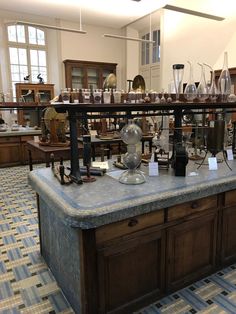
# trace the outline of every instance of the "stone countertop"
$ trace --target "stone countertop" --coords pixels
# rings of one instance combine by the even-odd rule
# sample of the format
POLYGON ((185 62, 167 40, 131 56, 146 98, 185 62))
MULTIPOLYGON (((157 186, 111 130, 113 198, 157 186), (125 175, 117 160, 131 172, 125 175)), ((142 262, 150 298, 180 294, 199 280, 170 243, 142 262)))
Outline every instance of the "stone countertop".
POLYGON ((1 131, 0 133, 0 137, 16 136, 33 135, 40 135, 41 133, 41 129, 37 130, 33 129, 35 128, 27 127, 20 127, 19 130, 15 131, 12 131, 10 128, 6 130, 8 131, 1 131))
MULTIPOLYGON (((57 214, 66 224, 84 229, 94 228, 131 217, 150 212, 167 207, 234 189, 236 189, 236 161, 229 161, 232 171, 227 166, 225 162, 218 164, 218 170, 208 170, 208 166, 204 165, 197 169, 197 165, 192 162, 188 164, 187 169, 186 177, 176 177, 173 173, 173 169, 165 170, 161 170, 159 176, 155 177, 146 176, 146 183, 138 185, 126 185, 122 184, 116 179, 108 175, 101 177, 97 177, 96 181, 92 183, 85 183, 81 185, 73 184, 65 186, 60 184, 54 176, 50 168, 38 169, 29 173, 29 183, 32 187, 39 195, 57 214), (197 173, 197 175, 189 175, 193 172, 197 173)), ((116 174, 116 172, 111 171, 111 174, 116 174)))

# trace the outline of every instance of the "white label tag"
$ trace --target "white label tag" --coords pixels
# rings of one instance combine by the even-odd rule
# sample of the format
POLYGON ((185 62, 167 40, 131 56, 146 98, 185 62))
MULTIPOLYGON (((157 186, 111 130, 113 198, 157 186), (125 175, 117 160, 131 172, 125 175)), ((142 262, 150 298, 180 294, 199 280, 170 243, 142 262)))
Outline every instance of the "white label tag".
POLYGON ((228 149, 226 150, 227 154, 227 160, 230 160, 228 161, 233 160, 234 160, 233 152, 232 149, 228 149))
POLYGON ((157 176, 159 175, 158 162, 149 162, 149 176, 157 176))
POLYGON ((92 166, 95 167, 97 167, 103 169, 109 169, 109 166, 108 161, 103 161, 105 162, 92 162, 92 166))
POLYGON ((210 157, 208 158, 209 170, 217 170, 218 168, 217 161, 216 157, 210 157))
POLYGON ((34 136, 34 142, 39 142, 39 136, 34 136))

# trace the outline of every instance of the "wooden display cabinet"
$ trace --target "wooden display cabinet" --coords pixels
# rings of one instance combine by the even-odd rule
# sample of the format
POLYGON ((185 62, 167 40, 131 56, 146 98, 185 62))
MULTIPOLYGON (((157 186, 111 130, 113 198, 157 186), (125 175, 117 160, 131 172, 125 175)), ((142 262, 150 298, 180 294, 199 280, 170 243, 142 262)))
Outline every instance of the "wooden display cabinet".
MULTIPOLYGON (((54 84, 40 84, 16 83, 16 97, 18 102, 26 103, 31 102, 39 104, 49 104, 49 101, 54 98, 54 84)), ((36 106, 35 110, 31 110, 27 109, 18 111, 18 124, 25 126, 28 124, 30 126, 40 126, 41 112, 39 109, 38 111, 36 106)))
POLYGON ((116 74, 116 69, 117 63, 94 62, 90 61, 74 60, 67 60, 69 59, 63 61, 65 68, 65 82, 67 88, 76 89, 88 88, 99 89, 103 88, 103 83, 107 76, 112 73, 116 74))

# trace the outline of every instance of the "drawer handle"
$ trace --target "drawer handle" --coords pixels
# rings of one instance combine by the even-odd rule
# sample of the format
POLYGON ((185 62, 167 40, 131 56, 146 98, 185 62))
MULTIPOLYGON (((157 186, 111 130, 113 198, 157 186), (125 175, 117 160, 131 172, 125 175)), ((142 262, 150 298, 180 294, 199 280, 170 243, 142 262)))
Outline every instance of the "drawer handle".
POLYGON ((197 202, 193 202, 191 205, 192 210, 193 209, 196 209, 198 207, 198 203, 197 202))
POLYGON ((130 219, 129 223, 128 221, 128 226, 131 227, 133 227, 137 225, 138 224, 138 220, 134 218, 132 219, 130 219))

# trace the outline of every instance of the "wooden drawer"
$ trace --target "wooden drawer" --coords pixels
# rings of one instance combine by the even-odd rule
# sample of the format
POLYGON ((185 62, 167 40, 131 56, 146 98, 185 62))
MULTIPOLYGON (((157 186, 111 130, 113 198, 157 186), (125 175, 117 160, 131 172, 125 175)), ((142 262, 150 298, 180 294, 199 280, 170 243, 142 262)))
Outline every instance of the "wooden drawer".
POLYGON ((203 198, 188 202, 178 205, 168 208, 167 221, 171 221, 191 215, 195 213, 203 211, 207 209, 217 207, 217 195, 213 195, 205 198, 203 198))
POLYGON ((34 139, 34 136, 32 135, 28 135, 26 136, 21 136, 21 142, 26 142, 34 139))
POLYGON ((14 137, 16 136, 9 137, 11 136, 7 137, 3 136, 5 137, 0 137, 0 143, 19 143, 20 141, 20 137, 14 137))
POLYGON ((236 205, 236 190, 232 190, 232 191, 225 192, 225 206, 227 206, 236 205))
POLYGON ((164 210, 161 209, 150 213, 134 217, 115 223, 104 226, 101 227, 96 230, 96 240, 98 244, 115 238, 118 237, 130 234, 134 232, 136 232, 146 228, 162 224, 164 223, 164 210))

